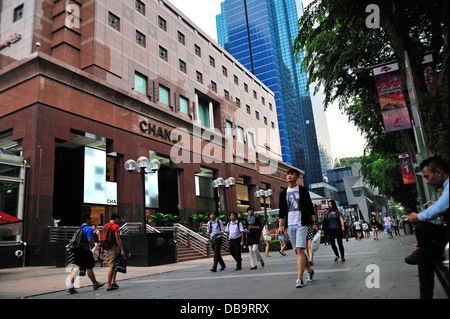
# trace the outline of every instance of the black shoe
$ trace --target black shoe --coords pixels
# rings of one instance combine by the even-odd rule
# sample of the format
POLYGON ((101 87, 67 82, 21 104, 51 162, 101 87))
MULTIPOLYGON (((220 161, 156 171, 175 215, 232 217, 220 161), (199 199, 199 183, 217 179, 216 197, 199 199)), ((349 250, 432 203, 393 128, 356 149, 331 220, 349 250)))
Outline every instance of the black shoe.
POLYGON ((215 268, 211 268, 210 270, 211 272, 215 272, 218 270, 215 268))
POLYGON ((257 269, 257 266, 253 266, 255 267, 251 267, 250 270, 254 270, 257 269))
POLYGON ((241 266, 237 266, 235 270, 241 270, 243 268, 241 266))
POLYGON ((411 255, 407 256, 404 260, 407 264, 413 265, 417 265, 418 263, 417 259, 417 255, 414 251, 411 255))

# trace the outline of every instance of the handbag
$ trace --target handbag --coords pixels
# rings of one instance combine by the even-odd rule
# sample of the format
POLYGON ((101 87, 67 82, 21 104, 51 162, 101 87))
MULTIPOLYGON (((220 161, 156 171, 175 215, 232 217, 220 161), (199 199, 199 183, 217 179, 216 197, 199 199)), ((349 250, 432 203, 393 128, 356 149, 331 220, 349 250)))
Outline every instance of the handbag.
POLYGON ((120 254, 116 257, 115 262, 114 271, 116 272, 120 272, 125 274, 126 272, 127 262, 126 257, 120 254))
POLYGON ((312 252, 314 252, 318 250, 320 246, 321 234, 321 230, 319 230, 314 236, 311 244, 311 248, 312 252))

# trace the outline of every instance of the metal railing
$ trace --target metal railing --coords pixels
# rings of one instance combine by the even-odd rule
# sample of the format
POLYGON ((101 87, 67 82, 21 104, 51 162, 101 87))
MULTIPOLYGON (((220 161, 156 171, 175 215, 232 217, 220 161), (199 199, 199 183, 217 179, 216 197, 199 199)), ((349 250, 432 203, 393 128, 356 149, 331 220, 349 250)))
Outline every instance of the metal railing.
MULTIPOLYGON (((173 226, 153 227, 147 224, 146 229, 147 233, 173 232, 174 238, 178 245, 183 244, 189 247, 195 251, 206 257, 212 256, 210 252, 211 242, 208 235, 201 235, 186 227, 176 222, 173 226)), ((69 241, 79 226, 49 226, 49 241, 52 242, 69 241)), ((141 222, 128 222, 123 225, 120 228, 122 234, 128 234, 139 233, 141 228, 141 222)), ((222 240, 222 249, 227 251, 229 250, 224 240, 222 240)), ((104 227, 100 226, 96 228, 100 231, 104 227)))

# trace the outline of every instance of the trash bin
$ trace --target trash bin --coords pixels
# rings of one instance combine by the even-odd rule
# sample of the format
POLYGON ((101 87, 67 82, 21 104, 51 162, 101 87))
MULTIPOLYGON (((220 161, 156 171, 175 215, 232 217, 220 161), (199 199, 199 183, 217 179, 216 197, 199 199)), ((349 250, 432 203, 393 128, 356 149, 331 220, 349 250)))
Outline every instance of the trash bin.
POLYGON ((404 221, 403 224, 403 228, 405 235, 409 235, 413 234, 413 231, 411 222, 408 221, 404 221))

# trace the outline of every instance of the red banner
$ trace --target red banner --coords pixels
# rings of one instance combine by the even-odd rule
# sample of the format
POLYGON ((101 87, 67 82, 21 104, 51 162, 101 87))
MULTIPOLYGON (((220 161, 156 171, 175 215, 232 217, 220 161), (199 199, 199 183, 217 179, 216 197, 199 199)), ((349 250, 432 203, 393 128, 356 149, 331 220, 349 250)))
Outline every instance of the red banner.
POLYGON ((398 157, 400 162, 404 184, 411 184, 415 183, 415 178, 412 164, 408 154, 399 154, 398 157))
POLYGON ((401 130, 411 128, 411 123, 406 103, 404 98, 402 92, 398 63, 393 63, 379 67, 373 69, 378 92, 384 124, 386 132, 401 130))

